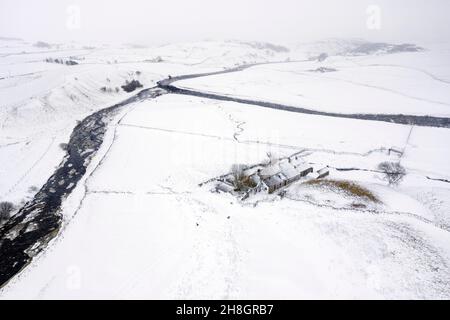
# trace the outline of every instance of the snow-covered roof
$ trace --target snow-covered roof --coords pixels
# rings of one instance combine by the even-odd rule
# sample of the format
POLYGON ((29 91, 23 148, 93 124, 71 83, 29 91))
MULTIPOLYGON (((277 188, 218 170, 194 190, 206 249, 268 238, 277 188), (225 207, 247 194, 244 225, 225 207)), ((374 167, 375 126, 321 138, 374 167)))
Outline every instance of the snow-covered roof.
POLYGON ((302 172, 311 168, 311 165, 310 165, 306 163, 302 163, 296 166, 295 167, 298 172, 302 172))
POLYGON ((280 172, 280 168, 278 164, 273 165, 269 166, 268 166, 262 169, 261 169, 260 173, 259 173, 261 177, 266 178, 264 177, 269 177, 275 175, 280 172))
POLYGON ((231 185, 227 183, 223 182, 216 184, 216 189, 220 191, 226 192, 230 192, 234 190, 234 187, 231 185))
POLYGON ((278 173, 278 174, 272 176, 264 180, 264 183, 269 187, 275 186, 281 184, 286 180, 286 175, 285 177, 282 173, 278 173))
POLYGON ((294 167, 291 163, 287 162, 280 163, 281 173, 289 179, 293 178, 299 175, 300 171, 294 167))
POLYGON ((316 172, 320 175, 323 174, 327 172, 329 172, 329 168, 327 167, 325 167, 321 169, 316 172))
POLYGON ((256 184, 259 184, 261 180, 260 176, 256 174, 252 174, 249 178, 250 178, 250 180, 256 184))

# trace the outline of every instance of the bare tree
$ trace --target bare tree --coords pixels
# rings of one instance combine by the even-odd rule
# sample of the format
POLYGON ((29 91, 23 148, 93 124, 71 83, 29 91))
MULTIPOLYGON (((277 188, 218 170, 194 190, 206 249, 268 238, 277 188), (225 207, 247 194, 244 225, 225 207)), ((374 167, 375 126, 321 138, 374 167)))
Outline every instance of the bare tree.
POLYGON ((402 180, 406 174, 406 171, 404 167, 402 167, 400 163, 396 162, 389 162, 385 161, 387 162, 383 162, 378 165, 378 169, 384 173, 384 180, 386 180, 389 184, 390 185, 398 185, 402 180))
POLYGON ((1 223, 8 220, 10 218, 11 214, 14 209, 14 205, 10 202, 0 202, 0 223, 1 223))
POLYGON ((244 170, 248 167, 247 166, 242 164, 233 164, 231 170, 234 180, 234 186, 237 190, 241 190, 244 188, 244 184, 243 181, 245 178, 244 170))

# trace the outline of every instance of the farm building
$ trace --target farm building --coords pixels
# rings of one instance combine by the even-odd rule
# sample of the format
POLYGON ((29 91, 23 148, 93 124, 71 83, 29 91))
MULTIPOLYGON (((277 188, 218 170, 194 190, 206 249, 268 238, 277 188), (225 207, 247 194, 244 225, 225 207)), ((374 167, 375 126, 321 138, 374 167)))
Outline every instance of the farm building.
POLYGON ((328 176, 329 172, 328 168, 324 168, 314 172, 313 168, 308 164, 304 162, 302 158, 296 155, 281 159, 275 163, 257 165, 243 168, 240 174, 240 178, 237 178, 235 169, 229 174, 221 177, 215 189, 220 192, 227 192, 239 195, 245 194, 242 199, 247 199, 250 195, 262 192, 267 193, 273 193, 296 182, 305 177, 309 174, 314 173, 312 179, 319 179, 328 176))
POLYGON ((233 192, 235 188, 234 187, 233 185, 226 181, 223 181, 216 186, 216 191, 218 192, 222 192, 229 193, 233 192))
POLYGON ((313 177, 316 179, 321 179, 326 177, 329 176, 330 172, 329 174, 329 170, 326 166, 325 168, 323 168, 315 172, 313 177))
POLYGON ((309 174, 313 172, 313 168, 309 166, 304 164, 300 165, 295 165, 289 162, 284 162, 279 165, 280 169, 279 172, 267 178, 262 181, 267 187, 268 192, 272 193, 279 189, 297 181, 309 174))

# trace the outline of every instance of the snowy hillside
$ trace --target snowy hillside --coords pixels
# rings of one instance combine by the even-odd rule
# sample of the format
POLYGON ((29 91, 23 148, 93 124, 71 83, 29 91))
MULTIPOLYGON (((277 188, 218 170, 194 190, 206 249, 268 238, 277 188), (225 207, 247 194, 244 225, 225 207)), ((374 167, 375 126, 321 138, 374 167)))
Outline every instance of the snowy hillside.
MULTIPOLYGON (((450 173, 448 142, 450 138, 450 46, 441 45, 422 48, 343 41, 297 45, 290 48, 274 44, 232 41, 208 41, 141 48, 125 45, 120 48, 105 47, 67 46, 39 48, 21 41, 0 41, 0 201, 10 201, 20 207, 42 187, 61 199, 61 206, 53 209, 61 220, 51 237, 40 237, 25 251, 24 268, 0 289, 0 299, 24 298, 227 299, 309 299, 314 298, 449 299, 450 293, 450 173), (235 166, 274 163, 294 155, 313 169, 329 169, 329 176, 319 180, 307 176, 272 193, 260 192, 243 200, 231 192, 216 192, 215 184, 235 166), (395 163, 406 171, 397 184, 388 182, 389 174, 380 169, 382 163, 395 163), (128 94, 120 88, 126 81, 139 80, 143 87, 128 94), (77 65, 44 62, 48 58, 75 60, 77 65), (358 118, 360 114, 392 116, 393 120, 358 118), (400 115, 413 116, 416 122, 405 124, 400 115), (94 113, 123 101, 109 112, 94 113), (67 179, 80 179, 68 186, 67 179), (58 165, 60 169, 46 184, 58 165), (61 177, 68 167, 69 177, 61 177), (66 190, 53 190, 58 184, 66 190), (82 159, 75 163, 74 153, 82 159)), ((0 229, 0 257, 15 257, 15 244, 45 225, 39 209, 48 197, 40 191, 38 210, 27 206, 0 229)), ((16 270, 4 263, 2 272, 16 270)))
POLYGON ((77 45, 53 45, 49 48, 41 48, 19 41, 0 41, 0 100, 2 104, 0 110, 0 127, 2 131, 0 138, 0 157, 3 165, 0 169, 0 198, 17 202, 33 194, 29 192, 29 187, 40 187, 62 159, 63 152, 58 145, 66 142, 77 121, 96 111, 119 102, 131 95, 119 88, 128 80, 137 79, 146 87, 154 87, 157 81, 168 76, 213 70, 224 67, 233 66, 238 63, 264 61, 278 58, 273 52, 267 52, 231 42, 208 42, 179 45, 169 45, 157 48, 112 48, 77 45), (73 60, 80 64, 71 66, 45 62, 49 57, 53 59, 73 60), (155 62, 159 56, 162 62, 155 62))

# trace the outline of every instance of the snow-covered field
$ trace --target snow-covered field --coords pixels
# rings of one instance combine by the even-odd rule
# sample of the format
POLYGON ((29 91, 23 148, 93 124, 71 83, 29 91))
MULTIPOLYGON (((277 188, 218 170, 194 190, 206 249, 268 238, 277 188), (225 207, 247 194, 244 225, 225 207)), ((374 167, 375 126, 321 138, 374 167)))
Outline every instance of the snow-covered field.
POLYGON ((154 48, 111 48, 103 46, 61 45, 56 48, 42 49, 21 41, 0 41, 0 163, 0 199, 18 202, 33 195, 34 187, 40 187, 63 158, 63 152, 58 144, 67 142, 77 121, 96 111, 119 102, 132 94, 114 90, 125 84, 126 80, 138 79, 145 87, 153 87, 160 80, 170 75, 176 75, 220 70, 224 67, 233 67, 236 63, 265 61, 278 58, 274 52, 254 49, 245 45, 239 45, 235 43, 211 42, 171 45, 154 48), (80 65, 70 66, 44 62, 47 58, 77 61, 80 65), (113 92, 101 92, 102 86, 113 92), (159 57, 163 60, 158 63, 152 62, 159 57), (217 62, 219 53, 222 58, 217 62))
POLYGON ((437 46, 434 51, 412 52, 383 55, 350 57, 346 56, 333 56, 321 61, 307 61, 295 63, 256 66, 240 73, 227 74, 181 81, 176 85, 186 88, 192 88, 207 92, 221 93, 239 97, 287 104, 314 110, 342 113, 385 113, 442 116, 448 117, 450 113, 450 97, 448 93, 450 82, 450 64, 448 60, 450 50, 449 46, 437 46), (328 68, 336 71, 326 72, 317 72, 321 68, 328 68))
MULTIPOLYGON (((0 291, 0 298, 112 298, 241 299, 362 298, 391 299, 450 298, 450 184, 449 148, 450 130, 442 128, 419 127, 372 121, 346 119, 300 114, 248 105, 173 94, 168 94, 126 106, 111 123, 100 149, 76 189, 63 203, 63 225, 59 234, 33 262, 0 291), (242 202, 230 194, 211 192, 212 184, 198 184, 228 172, 233 164, 255 164, 266 160, 268 153, 276 157, 288 156, 297 152, 316 168, 329 166, 331 179, 352 180, 371 191, 381 202, 362 207, 351 207, 357 199, 336 190, 298 183, 290 186, 284 198, 274 195, 260 196, 242 202), (376 169, 382 161, 399 161, 408 172, 398 187, 390 187, 376 169), (354 171, 338 171, 342 168, 354 168, 354 171)), ((64 155, 58 144, 67 141, 76 120, 125 98, 125 93, 101 93, 100 86, 119 86, 139 69, 144 87, 154 86, 156 81, 171 75, 213 71, 243 63, 284 60, 291 54, 293 59, 307 59, 309 54, 297 49, 290 53, 269 51, 234 42, 206 42, 145 49, 90 49, 78 66, 62 66, 30 61, 47 57, 44 53, 2 57, 0 61, 2 70, 20 70, 17 74, 27 72, 27 62, 40 72, 39 76, 0 80, 0 93, 8 102, 1 106, 0 200, 21 201, 30 186, 43 184, 64 155), (168 61, 157 63, 142 62, 159 56, 168 61)), ((241 72, 199 78, 177 82, 179 86, 327 111, 347 113, 396 113, 449 116, 450 80, 449 51, 439 47, 420 52, 365 56, 331 56, 322 63, 310 61, 256 66, 241 72), (336 68, 337 72, 323 73, 309 72, 321 66, 336 68)))

